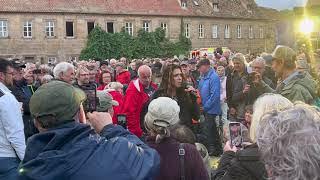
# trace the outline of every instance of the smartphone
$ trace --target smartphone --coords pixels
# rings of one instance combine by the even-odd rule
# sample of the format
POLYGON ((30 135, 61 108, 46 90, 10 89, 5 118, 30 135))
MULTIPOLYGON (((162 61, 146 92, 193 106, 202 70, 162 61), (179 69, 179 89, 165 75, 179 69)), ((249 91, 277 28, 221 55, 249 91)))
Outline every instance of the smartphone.
POLYGON ((96 111, 98 103, 97 100, 98 102, 96 87, 95 85, 84 85, 80 87, 85 93, 87 97, 87 98, 83 103, 83 107, 85 112, 91 112, 96 111))
POLYGON ((127 129, 127 125, 126 116, 125 114, 118 114, 117 117, 118 125, 122 126, 123 128, 127 129))
POLYGON ((243 136, 242 138, 241 124, 238 122, 231 122, 229 123, 229 127, 230 137, 231 147, 235 146, 236 147, 239 149, 242 148, 243 136))

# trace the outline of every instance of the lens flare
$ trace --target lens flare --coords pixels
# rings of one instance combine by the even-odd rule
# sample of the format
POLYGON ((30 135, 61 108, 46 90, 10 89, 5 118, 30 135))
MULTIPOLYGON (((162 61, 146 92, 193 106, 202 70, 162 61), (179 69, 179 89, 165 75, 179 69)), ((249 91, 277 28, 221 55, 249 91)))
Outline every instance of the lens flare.
POLYGON ((300 26, 300 32, 306 35, 309 35, 313 30, 314 26, 314 22, 311 20, 307 18, 305 18, 305 19, 301 21, 300 26))

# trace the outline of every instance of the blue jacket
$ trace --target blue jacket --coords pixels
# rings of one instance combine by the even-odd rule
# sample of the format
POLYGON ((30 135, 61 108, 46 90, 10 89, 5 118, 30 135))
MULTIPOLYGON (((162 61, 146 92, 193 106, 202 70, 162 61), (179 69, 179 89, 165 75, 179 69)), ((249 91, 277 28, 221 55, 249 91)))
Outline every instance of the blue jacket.
POLYGON ((27 147, 24 159, 21 164, 19 170, 21 179, 46 180, 97 180, 101 179, 122 180, 152 180, 159 173, 160 160, 159 156, 155 150, 150 148, 134 135, 124 129, 120 126, 114 125, 107 125, 99 135, 95 134, 88 125, 81 124, 74 122, 66 124, 58 128, 34 135, 28 140, 27 147))
POLYGON ((199 83, 199 87, 203 108, 204 112, 205 112, 211 115, 219 115, 221 114, 220 97, 220 79, 214 70, 211 68, 202 78, 199 83))

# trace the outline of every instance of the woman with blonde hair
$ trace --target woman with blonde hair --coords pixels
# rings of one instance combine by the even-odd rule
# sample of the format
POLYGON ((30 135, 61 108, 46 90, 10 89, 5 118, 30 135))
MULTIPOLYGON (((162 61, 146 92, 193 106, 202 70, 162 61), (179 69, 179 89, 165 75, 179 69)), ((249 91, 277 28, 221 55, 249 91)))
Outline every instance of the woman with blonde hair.
POLYGON ((231 147, 229 140, 224 147, 224 154, 222 155, 218 169, 214 179, 217 180, 226 180, 230 179, 245 180, 263 180, 267 179, 268 175, 266 170, 265 165, 260 159, 259 149, 257 143, 257 133, 260 128, 261 120, 265 113, 275 112, 279 112, 284 110, 293 106, 293 104, 286 98, 278 94, 274 94, 268 93, 260 96, 254 104, 253 111, 253 115, 251 124, 250 129, 250 134, 251 140, 253 144, 246 146, 243 145, 244 148, 240 150, 235 147, 236 146, 231 147))

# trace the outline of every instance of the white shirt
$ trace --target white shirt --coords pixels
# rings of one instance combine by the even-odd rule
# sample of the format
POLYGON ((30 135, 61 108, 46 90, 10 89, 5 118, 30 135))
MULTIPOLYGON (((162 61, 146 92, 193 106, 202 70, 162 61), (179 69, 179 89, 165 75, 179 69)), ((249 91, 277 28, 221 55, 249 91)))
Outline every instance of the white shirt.
POLYGON ((11 93, 11 92, 4 84, 0 82, 0 139, 0 157, 17 157, 21 160, 23 160, 26 146, 25 142, 24 127, 20 106, 18 102, 15 97, 11 93))

